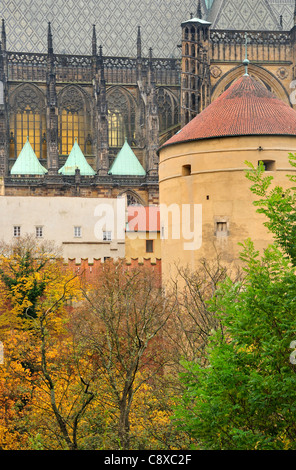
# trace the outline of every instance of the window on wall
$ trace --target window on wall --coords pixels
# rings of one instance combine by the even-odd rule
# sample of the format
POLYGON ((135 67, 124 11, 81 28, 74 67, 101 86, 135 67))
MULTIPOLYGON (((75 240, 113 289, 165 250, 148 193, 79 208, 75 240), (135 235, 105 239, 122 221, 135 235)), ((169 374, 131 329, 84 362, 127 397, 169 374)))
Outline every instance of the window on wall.
POLYGON ((75 238, 79 238, 83 235, 82 234, 81 226, 75 226, 74 229, 74 236, 75 238))
POLYGON ((20 237, 21 235, 21 227, 19 226, 14 226, 13 229, 13 236, 16 237, 20 237))
POLYGON ((41 226, 36 226, 35 231, 36 229, 36 238, 42 238, 43 236, 43 227, 41 226))
POLYGON ((112 147, 122 147, 124 143, 125 135, 123 116, 120 112, 119 110, 115 110, 113 113, 109 112, 108 115, 109 137, 109 146, 112 147))
POLYGON ((29 141, 35 152, 38 158, 40 158, 41 152, 40 146, 41 138, 41 129, 40 122, 41 118, 39 114, 35 114, 28 104, 24 112, 16 114, 16 129, 17 151, 18 155, 26 142, 28 136, 29 141))
POLYGON ((182 176, 190 176, 191 174, 191 165, 189 164, 187 165, 183 165, 182 170, 182 176))
POLYGON ((146 252, 149 253, 153 253, 153 240, 146 240, 146 252))
POLYGON ((10 151, 10 157, 15 158, 19 155, 28 138, 31 145, 35 153, 38 158, 46 158, 46 148, 44 148, 44 139, 46 127, 45 98, 41 91, 29 85, 25 85, 16 90, 13 94, 10 101, 10 106, 11 110, 10 115, 11 144, 10 151))
POLYGON ((229 232, 228 222, 225 220, 217 220, 215 224, 215 233, 216 237, 223 237, 228 236, 229 232))
POLYGON ((80 114, 68 112, 63 109, 61 117, 61 134, 62 138, 61 147, 61 154, 65 155, 69 155, 75 142, 75 138, 77 138, 77 141, 81 149, 83 149, 85 141, 84 128, 84 116, 80 114))
POLYGON ((178 103, 176 97, 172 95, 173 94, 163 88, 159 88, 157 91, 157 100, 159 112, 159 118, 160 132, 164 132, 171 128, 171 127, 179 125, 179 108, 178 103))
POLYGON ((126 194, 127 200, 127 206, 137 206, 142 205, 141 201, 133 194, 129 193, 126 194))
POLYGON ((103 241, 112 241, 112 232, 110 231, 103 231, 103 241))
MULTIPOLYGON (((91 119, 89 103, 79 88, 74 86, 70 86, 63 91, 59 97, 59 126, 60 148, 60 154, 65 155, 69 155, 76 139, 82 151, 85 153, 85 147, 91 139, 90 131, 91 129, 91 119)), ((88 152, 91 150, 88 145, 88 152)))
MULTIPOLYGON (((275 171, 276 169, 276 162, 273 160, 264 160, 262 161, 265 171, 275 171)), ((260 160, 258 163, 258 167, 260 162, 260 160)))
POLYGON ((108 101, 108 122, 109 144, 110 147, 121 148, 124 143, 125 137, 131 145, 135 145, 135 119, 136 109, 133 97, 119 88, 114 88, 108 95, 107 99, 108 101))

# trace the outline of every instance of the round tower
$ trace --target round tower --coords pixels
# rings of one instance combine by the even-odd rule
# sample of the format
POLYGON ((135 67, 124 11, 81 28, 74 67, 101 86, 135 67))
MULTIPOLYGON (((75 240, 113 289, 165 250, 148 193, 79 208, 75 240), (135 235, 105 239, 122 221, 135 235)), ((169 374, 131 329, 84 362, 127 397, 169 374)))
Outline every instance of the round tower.
POLYGON ((290 183, 286 176, 293 171, 288 160, 288 154, 296 152, 296 111, 266 89, 262 83, 257 81, 247 73, 232 84, 225 92, 160 148, 159 180, 162 230, 163 234, 162 257, 164 279, 169 277, 174 263, 185 265, 192 269, 196 269, 201 258, 213 259, 219 254, 225 262, 238 263, 240 248, 238 244, 251 236, 257 249, 263 250, 271 240, 271 236, 263 225, 264 216, 257 214, 253 203, 254 197, 250 190, 250 183, 245 174, 247 161, 256 166, 263 160, 267 174, 274 176, 274 183, 286 187, 290 183), (195 243, 190 243, 190 235, 195 243))

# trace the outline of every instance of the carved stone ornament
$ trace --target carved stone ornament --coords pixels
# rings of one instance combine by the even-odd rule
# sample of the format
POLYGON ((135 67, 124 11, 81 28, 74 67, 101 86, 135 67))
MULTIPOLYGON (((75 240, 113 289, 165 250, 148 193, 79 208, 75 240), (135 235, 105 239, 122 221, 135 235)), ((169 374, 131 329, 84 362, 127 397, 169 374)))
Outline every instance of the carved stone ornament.
POLYGON ((278 78, 282 79, 283 80, 288 77, 288 72, 286 68, 282 67, 281 67, 277 70, 277 74, 278 78))
POLYGON ((18 90, 14 97, 12 102, 12 106, 11 106, 14 111, 18 110, 22 112, 29 107, 32 111, 36 112, 40 112, 41 110, 45 108, 45 97, 41 94, 43 93, 38 91, 30 85, 22 85, 18 90))
POLYGON ((212 66, 210 69, 211 76, 216 79, 220 77, 222 75, 222 71, 220 67, 216 66, 212 66))
POLYGON ((77 89, 76 87, 68 87, 64 93, 63 93, 61 101, 62 107, 71 113, 77 113, 81 112, 84 108, 84 101, 80 93, 77 89))

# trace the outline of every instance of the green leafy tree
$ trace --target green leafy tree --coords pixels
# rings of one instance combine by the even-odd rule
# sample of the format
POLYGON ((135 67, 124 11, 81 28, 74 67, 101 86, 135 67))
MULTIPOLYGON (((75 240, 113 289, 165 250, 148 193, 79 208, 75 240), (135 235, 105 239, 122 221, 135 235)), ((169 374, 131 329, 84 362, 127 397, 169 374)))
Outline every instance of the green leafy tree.
MULTIPOLYGON (((200 448, 206 449, 269 450, 296 449, 296 372, 292 347, 296 337, 296 300, 295 266, 296 254, 292 239, 295 225, 295 190, 291 188, 286 190, 280 187, 271 188, 272 178, 265 176, 262 163, 258 168, 251 168, 246 175, 253 184, 251 190, 261 198, 256 203, 259 211, 267 216, 266 226, 273 232, 276 241, 260 255, 251 240, 247 240, 242 246, 241 258, 244 262, 245 274, 243 281, 233 282, 229 279, 222 283, 211 303, 211 309, 219 317, 223 328, 213 333, 208 349, 208 366, 204 368, 201 364, 191 362, 186 364, 187 370, 182 379, 186 387, 182 403, 175 416, 180 426, 199 442, 200 448)), ((294 166, 294 157, 290 156, 291 162, 294 166)))
MULTIPOLYGON (((259 199, 253 203, 257 208, 257 212, 266 215, 266 221, 264 224, 273 235, 276 242, 282 248, 284 255, 288 256, 293 264, 296 265, 296 246, 295 242, 296 232, 296 195, 294 183, 296 183, 296 175, 286 175, 290 182, 289 187, 284 189, 282 186, 273 185, 273 176, 265 176, 263 162, 260 162, 256 169, 250 162, 245 162, 250 169, 246 173, 247 178, 252 182, 251 190, 259 199)), ((296 155, 289 153, 289 161, 292 167, 296 169, 296 155)))

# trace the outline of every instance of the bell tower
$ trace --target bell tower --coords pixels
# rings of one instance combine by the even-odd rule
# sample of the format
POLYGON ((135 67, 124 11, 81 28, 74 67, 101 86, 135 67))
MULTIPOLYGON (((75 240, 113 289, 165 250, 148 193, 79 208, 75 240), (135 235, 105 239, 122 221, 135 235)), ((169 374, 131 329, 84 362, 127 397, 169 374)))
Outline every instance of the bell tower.
POLYGON ((182 49, 181 92, 181 123, 182 127, 185 125, 205 108, 210 102, 210 58, 209 54, 210 50, 210 29, 211 23, 202 19, 201 1, 199 0, 197 9, 196 16, 191 15, 190 19, 182 23, 182 49))

